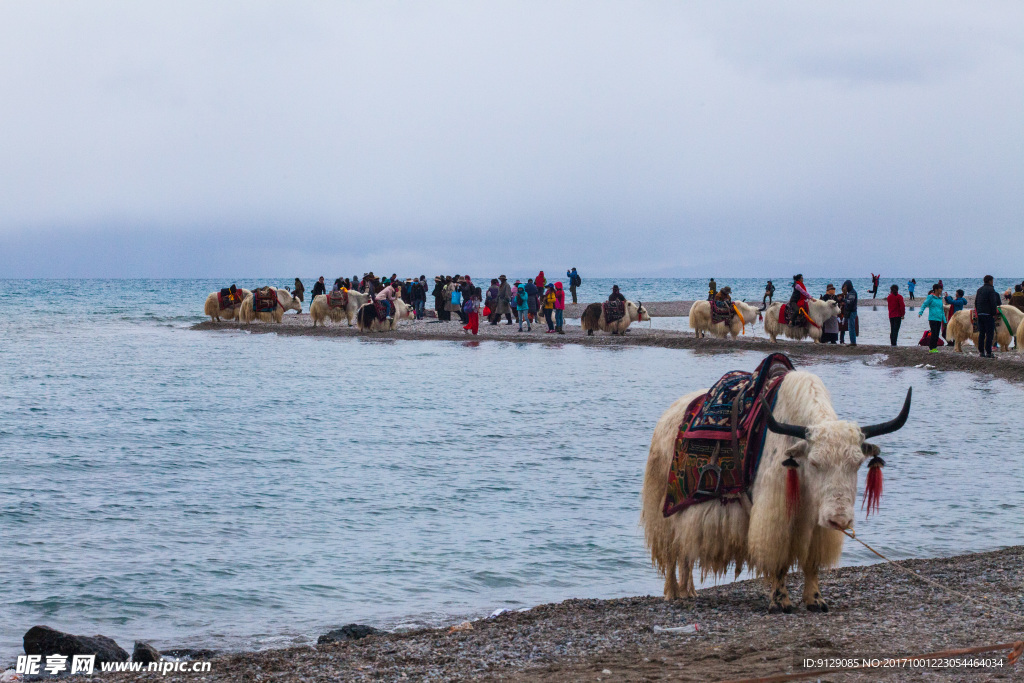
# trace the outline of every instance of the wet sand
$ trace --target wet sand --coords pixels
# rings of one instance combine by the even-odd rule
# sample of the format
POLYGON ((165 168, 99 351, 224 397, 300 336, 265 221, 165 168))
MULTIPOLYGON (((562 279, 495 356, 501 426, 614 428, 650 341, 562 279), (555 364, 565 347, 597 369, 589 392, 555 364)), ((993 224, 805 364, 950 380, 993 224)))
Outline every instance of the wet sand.
MULTIPOLYGON (((1010 642, 1024 638, 1024 616, 1017 620, 939 590, 886 564, 830 570, 821 576, 822 593, 830 605, 829 613, 810 613, 801 608, 789 615, 768 615, 765 585, 759 580, 741 581, 700 590, 696 598, 668 602, 655 595, 608 600, 571 600, 474 621, 470 630, 429 629, 371 636, 355 641, 214 657, 210 674, 169 674, 161 679, 169 681, 471 681, 712 681, 800 672, 803 658, 895 657, 1010 642), (696 634, 678 634, 654 629, 699 624, 696 634)), ((902 561, 898 563, 940 584, 1023 616, 1024 545, 1002 550, 940 559, 902 561)), ((942 681, 1021 680, 1024 662, 1011 666, 986 669, 935 667, 819 676, 814 681, 942 681)), ((152 674, 97 676, 102 681, 152 680, 152 674)), ((789 579, 790 590, 799 596, 800 576, 789 579)), ((978 656, 1002 659, 1004 654, 978 656)))

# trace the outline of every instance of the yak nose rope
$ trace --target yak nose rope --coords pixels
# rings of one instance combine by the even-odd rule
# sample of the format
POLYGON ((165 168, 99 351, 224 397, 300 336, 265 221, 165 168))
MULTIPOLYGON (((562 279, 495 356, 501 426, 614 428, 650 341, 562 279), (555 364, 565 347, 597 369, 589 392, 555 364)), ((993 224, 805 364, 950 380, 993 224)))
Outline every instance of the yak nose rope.
POLYGON ((987 602, 947 587, 914 571, 899 564, 883 555, 859 538, 850 530, 841 530, 845 535, 861 544, 872 553, 886 562, 891 566, 928 584, 951 594, 956 595, 979 606, 996 611, 1002 614, 1024 621, 1024 614, 1017 613, 1006 610, 987 602))

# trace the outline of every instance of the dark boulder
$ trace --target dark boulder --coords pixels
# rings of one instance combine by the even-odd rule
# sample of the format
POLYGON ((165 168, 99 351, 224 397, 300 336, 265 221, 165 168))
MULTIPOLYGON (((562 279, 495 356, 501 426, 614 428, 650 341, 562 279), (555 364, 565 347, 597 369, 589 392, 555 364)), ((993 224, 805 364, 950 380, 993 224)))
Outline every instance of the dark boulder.
POLYGON ((161 654, 152 645, 139 641, 135 641, 132 657, 132 661, 145 663, 158 662, 162 660, 161 654))
POLYGON ((345 641, 358 640, 374 634, 379 633, 378 629, 366 625, 356 624, 349 624, 337 629, 335 629, 319 637, 317 642, 320 644, 345 641))
POLYGON ((92 636, 78 636, 64 633, 46 626, 33 626, 24 636, 23 640, 25 653, 29 655, 44 655, 58 654, 70 657, 77 655, 96 655, 95 663, 128 661, 130 655, 110 638, 102 635, 92 636))

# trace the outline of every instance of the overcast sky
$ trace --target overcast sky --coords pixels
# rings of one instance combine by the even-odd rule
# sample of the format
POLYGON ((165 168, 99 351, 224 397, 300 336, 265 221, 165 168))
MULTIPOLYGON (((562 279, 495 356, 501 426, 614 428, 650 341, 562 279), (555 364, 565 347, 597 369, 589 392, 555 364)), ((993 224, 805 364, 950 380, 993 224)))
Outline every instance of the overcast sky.
POLYGON ((579 267, 586 276, 741 276, 902 274, 1024 276, 1024 3, 1014 2, 568 2, 224 2, 56 2, 7 0, 0 4, 0 276, 213 277, 462 272, 486 275, 579 267))

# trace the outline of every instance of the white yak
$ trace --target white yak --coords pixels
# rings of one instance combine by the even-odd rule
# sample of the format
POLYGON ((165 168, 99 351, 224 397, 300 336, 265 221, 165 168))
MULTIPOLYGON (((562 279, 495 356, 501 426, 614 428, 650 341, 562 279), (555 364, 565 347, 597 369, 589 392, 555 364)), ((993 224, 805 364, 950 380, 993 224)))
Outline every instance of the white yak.
POLYGON ((348 326, 352 326, 359 308, 370 300, 370 295, 353 290, 348 290, 348 301, 346 307, 331 307, 328 302, 328 295, 318 295, 312 300, 309 310, 314 328, 318 323, 323 325, 326 318, 330 318, 333 322, 340 322, 343 317, 347 320, 348 326))
POLYGON ((597 303, 588 305, 581 316, 581 328, 586 331, 588 336, 592 336, 595 330, 606 331, 616 335, 625 333, 632 322, 649 321, 650 317, 648 311, 639 301, 635 303, 627 300, 625 304, 625 313, 623 317, 613 323, 607 323, 605 319, 603 304, 597 303))
MULTIPOLYGON (((998 308, 1002 315, 995 316, 996 324, 994 342, 1004 351, 1008 351, 1013 338, 1024 319, 1024 313, 1014 306, 1005 305, 998 308), (1004 315, 1009 325, 1009 330, 1002 319, 1004 315)), ((972 310, 964 309, 954 314, 947 324, 947 338, 954 343, 954 351, 961 352, 963 343, 969 340, 977 347, 979 334, 973 331, 973 324, 971 318, 972 310)))
MULTIPOLYGON (((222 320, 232 320, 236 319, 241 305, 241 301, 233 307, 227 308, 221 308, 220 305, 219 291, 213 292, 207 297, 204 308, 204 314, 210 316, 212 321, 219 322, 222 320)), ((240 295, 242 300, 251 293, 249 290, 239 288, 236 290, 240 295)))
POLYGON ((360 332, 376 332, 391 331, 397 328, 400 320, 415 320, 415 312, 413 307, 407 304, 397 297, 392 303, 394 308, 393 317, 380 322, 377 318, 374 305, 370 303, 365 304, 357 310, 357 324, 360 332))
POLYGON ((820 341, 822 324, 831 317, 839 315, 840 311, 837 301, 829 300, 812 299, 807 302, 810 315, 817 327, 809 324, 805 327, 787 325, 779 322, 779 314, 782 304, 777 302, 768 307, 764 314, 764 330, 769 336, 772 342, 777 341, 776 336, 783 335, 791 339, 801 340, 809 336, 815 341, 820 341))
POLYGON ((693 329, 698 337, 704 337, 708 331, 715 337, 724 338, 731 334, 734 339, 745 331, 746 324, 752 325, 760 316, 763 309, 759 309, 742 301, 734 301, 733 304, 740 314, 734 316, 727 322, 712 323, 711 308, 710 302, 706 300, 698 300, 693 303, 688 315, 689 326, 693 329))
POLYGON ((1024 352, 1024 320, 1023 318, 1016 331, 1016 339, 1018 352, 1024 352))
POLYGON ((286 310, 294 310, 301 313, 301 303, 299 299, 292 296, 289 290, 267 287, 276 294, 278 305, 273 312, 257 312, 253 310, 255 294, 251 293, 243 299, 238 316, 240 322, 247 324, 257 319, 264 322, 275 322, 280 323, 286 310))
POLYGON ((693 505, 665 518, 663 512, 676 438, 688 405, 706 390, 691 393, 675 401, 660 419, 654 431, 643 484, 641 521, 654 566, 665 576, 664 598, 694 597, 693 568, 696 562, 703 576, 724 574, 732 564, 738 576, 745 565, 771 582, 769 612, 791 612, 793 608, 784 582, 791 567, 798 564, 804 574, 803 601, 809 611, 829 611, 821 596, 818 581, 819 569, 836 565, 841 557, 845 530, 853 529, 858 470, 864 462, 880 453, 878 447, 864 440, 901 429, 909 414, 911 390, 898 417, 887 423, 863 427, 837 418, 828 392, 819 377, 807 372, 791 371, 781 382, 750 495, 741 494, 739 503, 724 505, 716 499, 693 505), (799 503, 793 515, 789 514, 787 496, 787 469, 782 462, 791 456, 798 463, 799 503))

